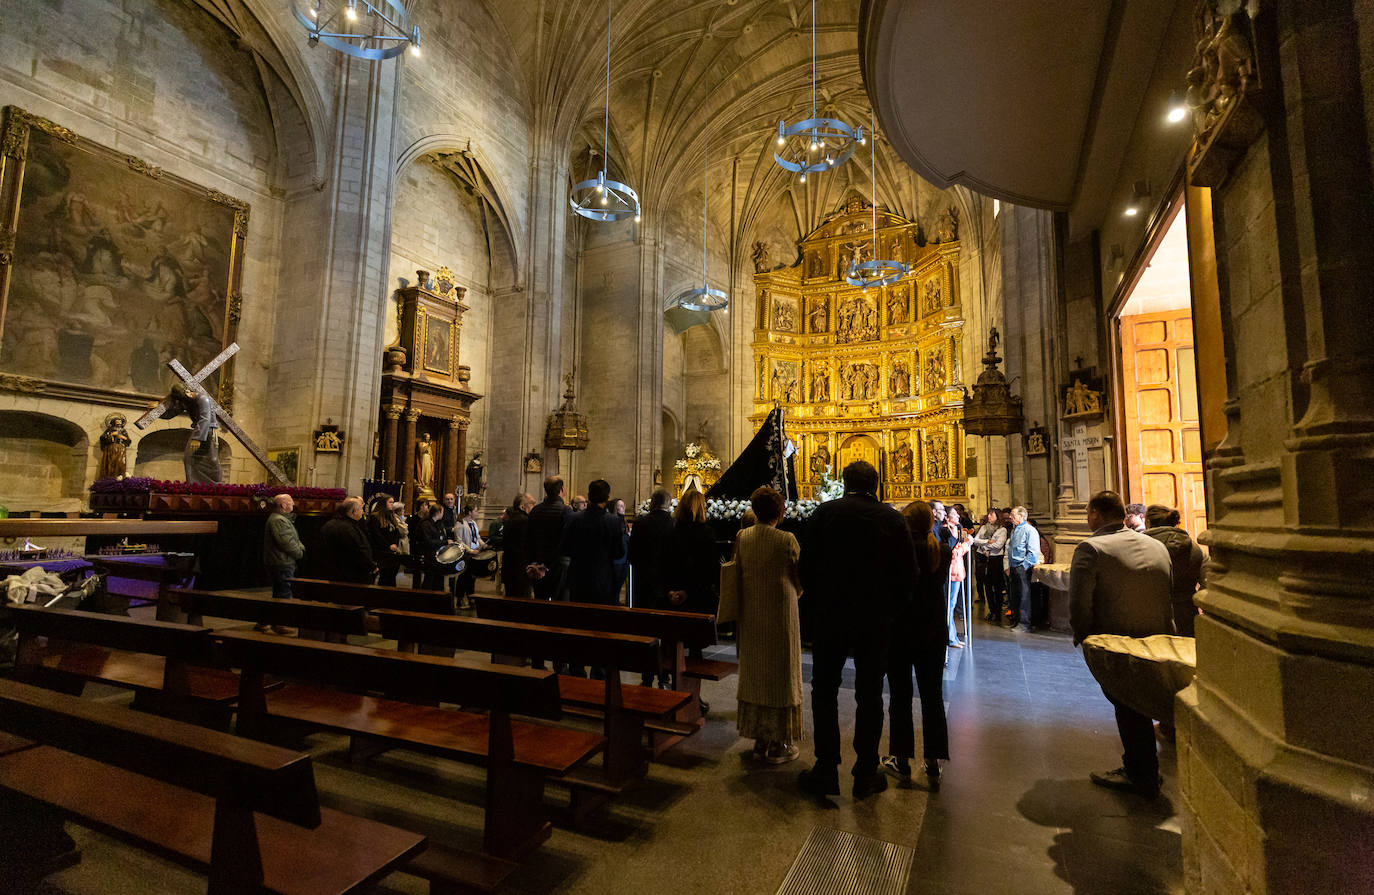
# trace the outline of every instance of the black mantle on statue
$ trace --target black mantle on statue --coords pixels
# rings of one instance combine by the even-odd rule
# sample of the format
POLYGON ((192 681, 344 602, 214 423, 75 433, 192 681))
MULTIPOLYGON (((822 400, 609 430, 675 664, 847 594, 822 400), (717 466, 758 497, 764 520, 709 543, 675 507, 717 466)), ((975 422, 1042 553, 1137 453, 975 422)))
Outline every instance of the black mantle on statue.
POLYGON ((794 469, 793 454, 785 453, 784 413, 781 407, 775 407, 769 414, 752 440, 706 494, 708 499, 748 499, 754 490, 763 485, 771 485, 784 493, 787 500, 796 501, 798 497, 794 469))

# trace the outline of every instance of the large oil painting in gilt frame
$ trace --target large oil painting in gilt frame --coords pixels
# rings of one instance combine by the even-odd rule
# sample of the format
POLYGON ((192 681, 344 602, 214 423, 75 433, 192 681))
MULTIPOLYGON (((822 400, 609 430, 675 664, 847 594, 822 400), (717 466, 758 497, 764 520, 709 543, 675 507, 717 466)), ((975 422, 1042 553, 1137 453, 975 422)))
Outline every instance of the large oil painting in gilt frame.
MULTIPOLYGON (((235 339, 241 308, 240 284, 249 205, 89 140, 13 105, 4 110, 0 163, 0 388, 42 393, 138 408, 165 395, 175 378, 165 365, 173 357, 194 372, 235 339)), ((210 382, 226 409, 232 406, 232 359, 210 382)))

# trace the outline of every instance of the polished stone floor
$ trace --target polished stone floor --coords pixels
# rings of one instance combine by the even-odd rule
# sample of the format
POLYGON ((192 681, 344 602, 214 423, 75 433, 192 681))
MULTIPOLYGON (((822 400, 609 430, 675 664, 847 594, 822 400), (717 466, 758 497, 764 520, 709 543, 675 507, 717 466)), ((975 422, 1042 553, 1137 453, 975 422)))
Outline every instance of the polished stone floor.
MULTIPOLYGON (((970 649, 952 652, 946 682, 953 759, 946 768, 940 793, 927 793, 921 779, 856 803, 848 793, 824 801, 803 796, 795 788, 795 774, 811 762, 811 743, 802 743, 802 759, 782 767, 760 766, 747 755, 750 744, 735 735, 734 679, 705 686, 712 713, 705 729, 652 766, 648 778, 574 828, 557 808, 553 837, 512 878, 506 890, 513 893, 602 893, 671 891, 675 893, 776 893, 813 829, 831 828, 914 849, 907 893, 1125 894, 1181 892, 1181 859, 1172 748, 1163 748, 1164 796, 1155 802, 1099 789, 1087 780, 1088 771, 1118 766, 1120 751, 1110 708, 1066 636, 1050 633, 1017 634, 979 622, 970 649)), ((454 846, 479 846, 481 772, 405 752, 391 752, 361 764, 348 763, 344 738, 317 734, 295 743, 315 755, 319 788, 326 803, 416 830, 454 846)), ((50 878, 51 891, 78 893, 204 892, 203 878, 84 830, 72 829, 86 849, 83 863, 50 878)), ((394 873, 379 885, 380 892, 423 892, 420 880, 394 873)), ((840 694, 846 744, 853 719, 852 699, 840 694)), ((549 804, 566 804, 566 794, 550 789, 549 804)), ((726 643, 717 649, 727 657, 734 649, 726 643)))

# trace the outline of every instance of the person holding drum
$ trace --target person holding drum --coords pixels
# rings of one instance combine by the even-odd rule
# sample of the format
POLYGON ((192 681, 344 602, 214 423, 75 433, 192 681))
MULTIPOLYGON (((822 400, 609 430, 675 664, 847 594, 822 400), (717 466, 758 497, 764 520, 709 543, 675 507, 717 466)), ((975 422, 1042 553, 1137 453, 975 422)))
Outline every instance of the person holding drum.
POLYGON ((443 590, 444 568, 437 563, 437 555, 446 545, 442 524, 443 508, 437 504, 429 504, 426 500, 427 513, 418 526, 412 526, 410 530, 412 553, 420 562, 423 573, 422 587, 431 590, 443 590))
POLYGON ((462 512, 456 522, 454 529, 455 540, 466 548, 469 559, 465 566, 454 580, 453 585, 455 595, 458 599, 458 609, 471 609, 470 595, 475 591, 474 578, 474 564, 493 557, 485 557, 481 555, 490 549, 480 536, 476 519, 477 501, 468 501, 463 504, 462 512))

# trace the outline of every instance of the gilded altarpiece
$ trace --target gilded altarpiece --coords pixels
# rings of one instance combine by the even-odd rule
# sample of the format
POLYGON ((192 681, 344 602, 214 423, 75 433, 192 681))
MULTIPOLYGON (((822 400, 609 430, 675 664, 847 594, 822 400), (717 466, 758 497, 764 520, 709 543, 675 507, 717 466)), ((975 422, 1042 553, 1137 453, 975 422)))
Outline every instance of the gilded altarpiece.
POLYGON ((843 276, 851 261, 873 258, 872 207, 854 199, 802 241, 799 265, 756 274, 754 425, 759 425, 776 401, 788 409, 788 433, 797 443, 799 492, 813 498, 827 467, 835 477, 848 462, 864 459, 880 469, 883 499, 900 503, 917 498, 959 500, 966 496, 962 423, 963 383, 959 346, 964 323, 957 280, 958 241, 917 244, 917 225, 880 209, 877 215, 877 254, 913 265, 909 274, 892 285, 865 290, 849 285, 843 276))

